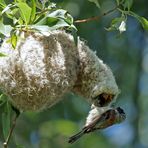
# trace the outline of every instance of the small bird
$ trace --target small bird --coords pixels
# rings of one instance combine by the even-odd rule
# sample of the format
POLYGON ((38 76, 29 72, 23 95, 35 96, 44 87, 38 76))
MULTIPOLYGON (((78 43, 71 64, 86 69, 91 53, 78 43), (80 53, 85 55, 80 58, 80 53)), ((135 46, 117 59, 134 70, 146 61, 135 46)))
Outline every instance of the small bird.
POLYGON ((97 116, 87 125, 78 133, 71 137, 69 139, 68 143, 72 143, 79 139, 79 138, 85 134, 92 132, 99 129, 104 129, 108 127, 113 125, 114 124, 120 123, 124 121, 126 117, 125 113, 123 109, 119 107, 115 108, 116 109, 112 108, 108 110, 102 114, 97 116))

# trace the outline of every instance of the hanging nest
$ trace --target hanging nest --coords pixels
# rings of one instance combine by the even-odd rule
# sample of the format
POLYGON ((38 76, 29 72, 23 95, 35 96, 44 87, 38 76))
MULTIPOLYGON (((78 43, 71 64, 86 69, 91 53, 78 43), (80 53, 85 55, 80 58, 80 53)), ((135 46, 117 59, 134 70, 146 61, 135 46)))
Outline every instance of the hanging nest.
POLYGON ((15 50, 11 48, 11 45, 5 40, 0 50, 0 51, 8 56, 0 58, 0 86, 3 91, 9 96, 10 100, 18 109, 25 110, 39 110, 49 107, 58 101, 65 93, 71 89, 74 84, 76 80, 78 63, 78 55, 76 51, 76 47, 73 41, 71 36, 63 32, 56 31, 48 34, 32 33, 23 33, 19 41, 15 50))
POLYGON ((119 91, 117 86, 113 75, 111 71, 84 43, 78 39, 78 46, 75 45, 73 38, 70 34, 68 34, 63 31, 53 31, 45 34, 29 32, 29 33, 23 31, 17 44, 16 50, 12 49, 11 44, 7 42, 8 38, 4 41, 0 49, 0 53, 1 52, 8 55, 0 58, 0 87, 6 95, 8 95, 10 102, 17 108, 22 111, 30 110, 31 111, 38 111, 50 107, 60 100, 64 94, 70 91, 74 92, 85 97, 89 100, 92 96, 105 91, 117 95, 119 91))

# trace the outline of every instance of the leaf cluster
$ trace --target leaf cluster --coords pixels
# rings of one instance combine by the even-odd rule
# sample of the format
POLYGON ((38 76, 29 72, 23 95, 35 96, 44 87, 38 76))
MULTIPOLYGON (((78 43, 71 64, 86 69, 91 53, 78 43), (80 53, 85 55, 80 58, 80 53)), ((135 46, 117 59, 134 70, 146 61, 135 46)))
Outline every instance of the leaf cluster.
POLYGON ((62 9, 57 9, 56 4, 49 2, 51 1, 44 1, 40 2, 37 0, 33 0, 29 1, 25 0, 15 0, 10 4, 11 3, 7 4, 4 0, 0 0, 0 31, 1 37, 11 37, 9 41, 11 42, 13 48, 15 48, 21 31, 35 31, 44 32, 57 29, 65 28, 73 32, 76 32, 76 28, 73 24, 73 18, 67 11, 62 9))
MULTIPOLYGON (((139 21, 142 26, 144 30, 148 31, 148 20, 145 18, 141 16, 140 16, 132 11, 131 8, 133 4, 133 0, 116 0, 116 10, 119 12, 120 16, 113 19, 112 20, 110 26, 111 27, 106 28, 106 30, 111 31, 117 30, 118 31, 121 33, 125 31, 126 31, 127 21, 128 16, 131 16, 135 18, 139 21)), ((100 9, 101 5, 99 0, 87 0, 94 3, 95 3, 98 8, 100 9)))

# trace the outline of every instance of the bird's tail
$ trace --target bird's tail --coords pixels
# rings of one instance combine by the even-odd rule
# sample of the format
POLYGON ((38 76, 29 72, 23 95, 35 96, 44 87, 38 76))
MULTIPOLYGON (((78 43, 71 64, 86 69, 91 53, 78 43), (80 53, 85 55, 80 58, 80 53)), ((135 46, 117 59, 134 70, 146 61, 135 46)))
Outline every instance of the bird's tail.
POLYGON ((82 136, 84 135, 82 134, 85 134, 83 130, 73 136, 70 137, 68 141, 68 143, 72 143, 71 144, 75 142, 77 140, 82 136))

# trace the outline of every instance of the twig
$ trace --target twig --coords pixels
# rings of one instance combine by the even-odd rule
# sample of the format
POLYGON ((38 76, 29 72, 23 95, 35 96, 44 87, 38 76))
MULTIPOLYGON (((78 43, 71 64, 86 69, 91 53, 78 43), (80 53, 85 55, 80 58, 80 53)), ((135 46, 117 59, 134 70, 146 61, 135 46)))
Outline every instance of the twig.
POLYGON ((10 140, 11 136, 16 125, 17 118, 19 117, 20 113, 21 112, 16 112, 15 118, 13 119, 12 126, 8 134, 7 138, 3 144, 3 148, 8 148, 8 144, 10 140))
POLYGON ((116 7, 106 12, 105 12, 102 14, 98 16, 88 18, 80 20, 76 20, 75 23, 85 23, 86 22, 98 20, 102 18, 102 17, 107 15, 111 13, 116 10, 119 6, 118 4, 116 7))

